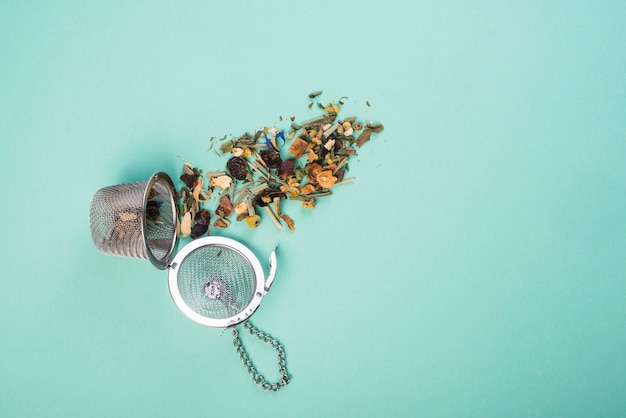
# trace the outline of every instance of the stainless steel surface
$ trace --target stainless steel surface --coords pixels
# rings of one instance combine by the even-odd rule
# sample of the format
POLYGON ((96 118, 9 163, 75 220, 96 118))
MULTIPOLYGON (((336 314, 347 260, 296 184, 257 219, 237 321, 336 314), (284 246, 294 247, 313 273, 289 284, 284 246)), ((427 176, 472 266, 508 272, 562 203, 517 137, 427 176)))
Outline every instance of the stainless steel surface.
POLYGON ((159 172, 153 175, 150 180, 111 186, 100 189, 92 199, 90 207, 90 229, 93 241, 97 249, 104 254, 150 260, 158 269, 165 269, 169 263, 170 256, 175 251, 178 241, 176 232, 178 219, 175 201, 175 190, 172 180, 167 174, 159 172), (147 216, 148 205, 151 209, 151 216, 147 216))
POLYGON ((212 327, 226 327, 238 324, 249 318, 258 307, 265 292, 264 274, 261 264, 251 251, 241 243, 228 238, 211 236, 197 239, 184 246, 174 258, 170 266, 168 282, 171 295, 176 305, 187 317, 200 324, 212 327))

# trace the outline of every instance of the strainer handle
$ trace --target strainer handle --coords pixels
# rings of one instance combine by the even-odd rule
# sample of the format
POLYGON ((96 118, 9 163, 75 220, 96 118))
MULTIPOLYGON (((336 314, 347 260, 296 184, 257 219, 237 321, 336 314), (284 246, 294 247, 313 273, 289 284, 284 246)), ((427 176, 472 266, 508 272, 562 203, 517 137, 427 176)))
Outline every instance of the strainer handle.
POLYGON ((278 244, 270 255, 269 260, 269 274, 265 282, 264 288, 266 294, 269 290, 274 280, 276 274, 277 268, 277 262, 276 251, 278 247, 278 244))

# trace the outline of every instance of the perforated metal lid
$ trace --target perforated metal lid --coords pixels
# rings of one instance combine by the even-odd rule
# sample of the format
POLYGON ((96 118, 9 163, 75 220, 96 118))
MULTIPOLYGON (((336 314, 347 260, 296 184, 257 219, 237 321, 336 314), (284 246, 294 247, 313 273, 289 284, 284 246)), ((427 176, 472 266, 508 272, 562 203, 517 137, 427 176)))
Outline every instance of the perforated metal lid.
POLYGON ((228 238, 211 236, 197 239, 184 246, 173 259, 169 269, 169 289, 176 306, 190 319, 202 325, 213 327, 228 327, 241 323, 250 317, 258 307, 271 282, 269 279, 266 287, 262 266, 253 253, 241 243, 228 238))

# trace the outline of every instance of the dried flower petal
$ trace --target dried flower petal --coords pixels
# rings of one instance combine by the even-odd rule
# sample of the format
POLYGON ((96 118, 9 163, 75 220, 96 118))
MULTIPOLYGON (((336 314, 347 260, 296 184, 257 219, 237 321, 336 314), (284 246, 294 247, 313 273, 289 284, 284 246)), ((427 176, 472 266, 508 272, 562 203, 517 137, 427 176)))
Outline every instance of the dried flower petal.
POLYGON ((256 215, 248 216, 246 219, 246 224, 251 228, 255 228, 259 226, 260 224, 260 216, 255 214, 256 215))
POLYGON ((181 224, 181 233, 183 237, 187 237, 190 235, 192 224, 192 219, 191 212, 187 212, 183 217, 181 224))
POLYGON ((208 195, 202 190, 203 182, 204 184, 204 179, 203 177, 199 177, 195 186, 194 185, 193 194, 194 199, 198 202, 203 202, 207 200, 208 200, 208 195))
POLYGON ((211 186, 215 186, 219 187, 223 189, 227 189, 230 185, 232 181, 232 178, 226 175, 225 175, 220 176, 211 178, 210 182, 211 186))
POLYGON ((235 207, 235 213, 238 215, 244 214, 244 212, 247 216, 248 212, 248 205, 247 201, 241 203, 235 207))
POLYGON ((282 178, 286 179, 290 177, 294 174, 295 166, 295 161, 294 159, 284 160, 280 167, 278 171, 278 173, 282 178))

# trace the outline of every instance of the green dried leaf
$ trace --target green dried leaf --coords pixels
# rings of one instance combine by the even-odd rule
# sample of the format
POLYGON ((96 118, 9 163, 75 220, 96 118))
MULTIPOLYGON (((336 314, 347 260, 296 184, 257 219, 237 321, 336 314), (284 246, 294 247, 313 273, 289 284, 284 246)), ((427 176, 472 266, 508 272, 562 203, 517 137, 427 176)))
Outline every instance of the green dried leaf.
POLYGON ((222 154, 226 154, 231 152, 233 147, 233 143, 232 141, 228 141, 226 142, 220 146, 220 150, 222 154))
POLYGON ((366 125, 365 128, 365 130, 375 133, 378 133, 384 130, 384 126, 383 125, 379 123, 379 124, 366 125))
POLYGON ((308 96, 310 99, 314 99, 316 97, 322 94, 322 91, 316 91, 314 92, 309 94, 308 96))

